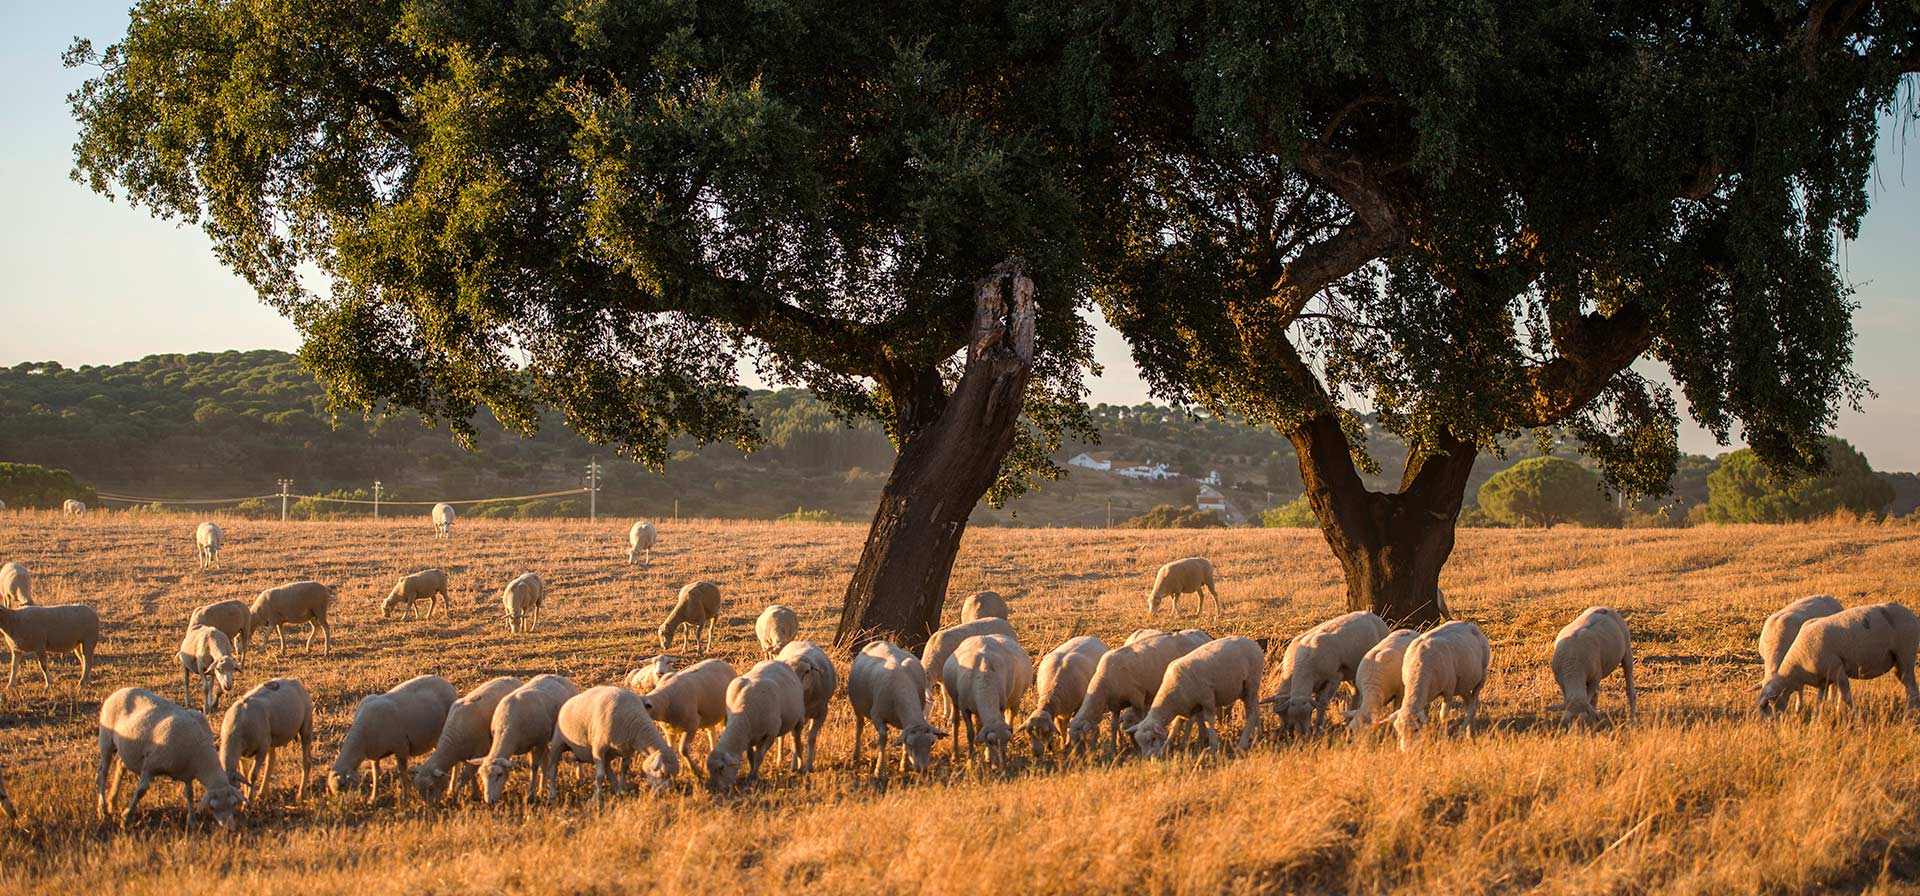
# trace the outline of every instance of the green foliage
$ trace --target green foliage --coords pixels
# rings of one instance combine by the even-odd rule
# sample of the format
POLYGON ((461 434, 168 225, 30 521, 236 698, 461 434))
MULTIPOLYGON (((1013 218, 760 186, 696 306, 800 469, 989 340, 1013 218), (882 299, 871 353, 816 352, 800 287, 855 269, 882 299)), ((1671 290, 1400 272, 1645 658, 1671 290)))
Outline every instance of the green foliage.
POLYGON ((1271 528, 1317 528, 1319 523, 1306 496, 1302 495, 1286 504, 1264 511, 1261 516, 1261 526, 1271 528))
POLYGON ((827 510, 821 509, 814 509, 810 510, 800 506, 792 512, 781 515, 776 521, 783 523, 831 523, 843 521, 840 517, 827 510))
POLYGON ((53 469, 29 463, 0 463, 0 498, 9 509, 59 509, 67 499, 81 500, 91 506, 99 503, 94 489, 78 482, 72 473, 65 469, 53 469))
POLYGON ((1913 472, 1882 472, 1878 475, 1892 487, 1894 496, 1886 511, 1889 516, 1908 516, 1920 509, 1920 475, 1913 472))
POLYGON ((1116 524, 1116 528, 1139 529, 1187 529, 1224 528, 1226 523, 1219 513, 1211 510, 1201 512, 1191 505, 1181 506, 1163 504, 1158 505, 1146 512, 1116 524))
POLYGON ((1525 460, 1490 479, 1479 491, 1479 508, 1491 519, 1510 526, 1531 527, 1549 527, 1564 523, 1592 526, 1618 525, 1621 517, 1603 491, 1599 476, 1578 464, 1552 456, 1525 460))
POLYGON ((1810 521, 1844 511, 1862 515, 1883 513, 1895 498, 1895 488, 1873 471, 1867 459, 1844 440, 1830 439, 1825 443, 1826 471, 1813 476, 1783 477, 1769 471, 1754 451, 1745 449, 1729 454, 1709 480, 1710 498, 1706 506, 1706 520, 1718 523, 1772 523, 1810 521))

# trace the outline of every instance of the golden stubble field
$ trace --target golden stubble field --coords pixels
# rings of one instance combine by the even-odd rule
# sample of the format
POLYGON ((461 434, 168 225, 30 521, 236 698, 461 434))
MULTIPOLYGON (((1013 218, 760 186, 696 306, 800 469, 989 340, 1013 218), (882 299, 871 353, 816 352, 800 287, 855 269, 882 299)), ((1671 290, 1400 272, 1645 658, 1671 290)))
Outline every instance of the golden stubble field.
MULTIPOLYGON (((325 795, 323 779, 358 699, 420 673, 440 673, 463 691, 497 674, 565 673, 583 686, 612 682, 656 649, 654 630, 680 584, 702 577, 721 583, 726 602, 718 652, 743 669, 757 658, 750 623, 767 602, 799 610, 803 636, 826 642, 865 527, 666 521, 651 569, 624 565, 624 522, 459 522, 450 541, 435 540, 425 517, 375 523, 280 523, 227 519, 222 569, 196 570, 189 517, 0 513, 0 559, 28 562, 40 604, 89 602, 104 618, 94 684, 77 692, 72 657, 58 659, 52 695, 32 672, 0 697, 0 759, 22 818, 0 837, 0 881, 27 892, 725 892, 811 889, 820 892, 1697 892, 1910 891, 1920 874, 1920 734, 1902 715, 1892 678, 1857 687, 1859 716, 1761 720, 1750 711, 1759 666, 1753 643, 1764 615, 1793 597, 1828 591, 1850 604, 1894 599, 1914 606, 1920 541, 1910 527, 1862 525, 1502 532, 1466 529, 1443 582, 1455 613, 1481 623, 1494 643, 1494 667, 1478 729, 1400 754, 1388 740, 1267 740, 1246 757, 1034 764, 1021 742, 1006 775, 953 766, 942 746, 930 776, 880 785, 850 763, 850 711, 838 697, 816 774, 799 780, 776 770, 761 789, 716 802, 684 771, 676 795, 628 795, 597 815, 585 803, 585 766, 562 765, 562 805, 428 808, 384 791, 377 806, 325 795), (184 830, 178 786, 158 782, 130 830, 94 818, 95 718, 101 697, 128 684, 182 697, 175 652, 191 607, 307 577, 341 585, 332 656, 254 648, 239 687, 284 674, 302 678, 317 700, 316 795, 295 805, 283 776, 237 834, 184 830), (1558 697, 1545 666, 1554 632, 1583 608, 1604 602, 1623 611, 1635 633, 1641 718, 1590 733, 1564 732, 1543 709, 1558 697), (430 621, 381 621, 377 603, 400 573, 437 564, 453 575, 454 608, 430 621), (540 632, 508 634, 492 595, 512 576, 531 569, 551 588, 540 632)), ((1343 608, 1337 569, 1316 532, 1261 530, 1170 532, 974 529, 956 568, 949 618, 966 592, 990 586, 1009 596, 1022 642, 1037 656, 1069 636, 1092 633, 1115 643, 1146 622, 1142 593, 1159 562, 1198 553, 1219 565, 1226 611, 1207 630, 1283 640, 1343 608)), ((1617 675, 1608 681, 1603 710, 1622 711, 1617 675)))

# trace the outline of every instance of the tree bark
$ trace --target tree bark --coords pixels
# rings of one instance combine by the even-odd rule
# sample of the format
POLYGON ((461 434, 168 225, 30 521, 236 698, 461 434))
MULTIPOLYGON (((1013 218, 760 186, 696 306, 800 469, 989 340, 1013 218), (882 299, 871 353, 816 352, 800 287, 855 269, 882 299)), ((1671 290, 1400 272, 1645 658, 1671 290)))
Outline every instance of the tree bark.
POLYGON ((1021 258, 1005 261, 976 285, 974 326, 961 379, 933 419, 902 437, 902 448, 886 483, 859 564, 849 584, 834 642, 850 654, 873 640, 888 640, 908 650, 918 650, 938 627, 949 577, 969 516, 999 474, 1002 462, 1013 443, 1033 365, 1035 348, 1034 287, 1021 258))

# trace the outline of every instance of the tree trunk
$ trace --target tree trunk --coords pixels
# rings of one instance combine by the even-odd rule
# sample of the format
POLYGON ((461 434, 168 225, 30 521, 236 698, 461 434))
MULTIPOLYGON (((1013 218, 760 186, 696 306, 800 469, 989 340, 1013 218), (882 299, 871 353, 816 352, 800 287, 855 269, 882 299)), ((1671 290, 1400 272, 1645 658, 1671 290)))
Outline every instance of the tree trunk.
POLYGON ((1428 627, 1450 616, 1437 581, 1453 547, 1456 523, 1477 452, 1473 445, 1446 434, 1436 452, 1410 457, 1399 492, 1381 493, 1366 489, 1354 466, 1350 447, 1336 417, 1322 413, 1288 435, 1295 446, 1308 499, 1320 521, 1323 534, 1342 565, 1347 583, 1349 611, 1372 610, 1395 626, 1428 627))
POLYGON ((851 653, 873 640, 888 640, 908 650, 918 650, 938 627, 950 573, 970 514, 998 476, 1003 459, 1012 446, 1034 360, 1034 286, 1021 259, 1009 259, 976 285, 974 326, 961 379, 934 419, 903 437, 900 453, 885 485, 859 564, 848 587, 834 644, 851 653))

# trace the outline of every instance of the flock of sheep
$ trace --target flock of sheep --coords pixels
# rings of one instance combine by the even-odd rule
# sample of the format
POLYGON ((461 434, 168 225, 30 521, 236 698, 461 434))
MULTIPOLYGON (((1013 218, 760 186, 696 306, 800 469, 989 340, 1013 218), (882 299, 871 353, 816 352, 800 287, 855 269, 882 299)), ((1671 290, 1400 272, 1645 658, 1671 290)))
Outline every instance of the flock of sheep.
MULTIPOLYGON (((782 604, 765 607, 753 626, 765 658, 743 673, 721 658, 689 662, 668 653, 685 630, 696 656, 709 650, 721 612, 721 589, 711 581, 686 584, 658 631, 661 653, 616 684, 583 688, 561 675, 492 678, 463 695, 439 675, 422 675, 360 701, 326 781, 330 792, 356 793, 369 763, 368 800, 379 793, 381 762, 393 759, 388 785, 435 802, 466 792, 490 804, 505 799, 517 769, 525 769, 524 800, 552 799, 561 759, 592 764, 594 805, 610 782, 615 795, 624 791, 635 761, 654 792, 668 789, 685 761, 718 795, 759 777, 769 751, 785 750, 793 774, 809 774, 833 697, 844 690, 855 720, 853 756, 858 767, 871 725, 875 776, 888 774, 887 752, 898 745, 900 770, 927 771, 935 744, 949 739, 953 756, 1004 768, 1009 747, 1023 733, 1034 756, 1129 750, 1152 759, 1183 743, 1218 752, 1224 746, 1216 727, 1239 705, 1243 721, 1236 749, 1249 750, 1261 736, 1264 710, 1301 735, 1323 729, 1343 683, 1353 692, 1340 718, 1356 737, 1391 724, 1402 750, 1412 744, 1438 698, 1442 730, 1454 705, 1471 729, 1490 665, 1492 647, 1477 624, 1455 619, 1423 632, 1390 628, 1373 612, 1351 612, 1326 621, 1292 639, 1283 652, 1277 689, 1263 698, 1268 643, 1243 637, 1142 628, 1114 648, 1089 635, 1071 638, 1034 661, 1017 636, 1005 598, 988 590, 965 599, 959 623, 934 633, 918 656, 884 640, 868 644, 853 659, 843 682, 827 652, 798 637, 800 617, 782 604), (698 763, 691 748, 702 732, 710 745, 698 763), (1014 727, 1031 690, 1032 712, 1014 727)), ((109 817, 124 769, 138 777, 123 823, 157 777, 182 783, 190 826, 198 810, 229 827, 243 803, 266 797, 277 748, 298 742, 301 764, 296 795, 305 800, 313 761, 313 700, 297 678, 269 679, 230 701, 217 733, 208 721, 235 681, 254 638, 289 625, 308 625, 307 650, 317 630, 328 653, 334 588, 307 580, 264 590, 251 605, 234 599, 195 609, 178 654, 187 703, 199 681, 200 712, 141 688, 123 688, 102 701, 99 717, 98 812, 109 817)), ((1908 710, 1920 709, 1915 673, 1920 619, 1896 603, 1846 608, 1830 596, 1799 599, 1767 618, 1760 637, 1760 710, 1780 710, 1809 686, 1852 704, 1849 681, 1894 673, 1906 689, 1908 710)), ((1568 724, 1597 724, 1600 683, 1620 670, 1630 719, 1635 707, 1632 640, 1626 621, 1614 609, 1593 606, 1559 631, 1550 667, 1564 699, 1554 707, 1568 724)), ((75 651, 85 685, 100 621, 88 606, 36 606, 27 568, 10 562, 0 567, 0 623, 16 670, 21 653, 36 654, 49 687, 47 651, 75 651)), ((1146 597, 1149 617, 1189 592, 1219 602, 1211 562, 1195 556, 1163 565, 1146 597)), ((402 576, 381 604, 382 617, 412 618, 420 602, 428 619, 449 591, 446 573, 433 568, 402 576)), ((531 572, 508 583, 499 596, 510 631, 534 631, 546 591, 531 572)), ((628 563, 650 562, 655 529, 643 521, 630 529, 628 563)), ((209 521, 194 533, 202 565, 217 563, 222 532, 209 521)), ((453 517, 435 510, 434 525, 445 536, 453 517)), ((0 784, 0 810, 14 811, 0 784)))

